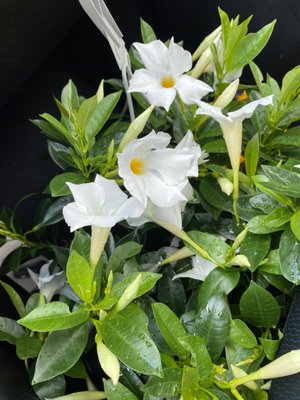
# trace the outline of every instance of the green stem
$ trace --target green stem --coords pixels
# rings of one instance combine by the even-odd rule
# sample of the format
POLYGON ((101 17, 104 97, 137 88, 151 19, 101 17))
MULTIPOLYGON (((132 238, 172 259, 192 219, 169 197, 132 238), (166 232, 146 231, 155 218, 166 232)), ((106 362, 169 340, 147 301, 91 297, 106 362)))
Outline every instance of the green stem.
POLYGON ((237 389, 231 389, 231 393, 234 395, 237 400, 245 400, 244 397, 241 396, 237 389))

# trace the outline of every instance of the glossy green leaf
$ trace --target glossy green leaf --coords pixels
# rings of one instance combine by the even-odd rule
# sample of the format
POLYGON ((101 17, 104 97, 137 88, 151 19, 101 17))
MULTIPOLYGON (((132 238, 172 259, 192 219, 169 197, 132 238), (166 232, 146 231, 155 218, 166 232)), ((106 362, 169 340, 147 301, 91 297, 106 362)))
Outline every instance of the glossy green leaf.
POLYGON ((89 120, 94 112, 97 106, 97 96, 95 95, 85 100, 84 100, 81 104, 78 111, 78 124, 83 132, 84 132, 89 120))
POLYGON ((185 290, 183 284, 180 279, 172 279, 176 274, 172 267, 167 266, 164 269, 161 279, 158 280, 157 289, 158 301, 165 304, 171 308, 174 313, 178 316, 182 315, 185 311, 186 303, 186 297, 185 290))
POLYGON ((183 359, 187 358, 188 354, 186 350, 182 345, 179 340, 180 337, 186 336, 186 332, 183 326, 178 318, 174 313, 169 307, 162 303, 153 303, 152 306, 154 317, 161 333, 168 344, 170 348, 179 358, 183 359))
POLYGON ((209 298, 205 306, 198 311, 196 320, 194 326, 189 333, 204 337, 206 340, 206 347, 214 363, 220 356, 224 348, 226 340, 228 339, 230 322, 230 312, 225 298, 221 295, 217 294, 209 298))
POLYGON ((264 271, 268 273, 277 275, 281 275, 280 262, 279 255, 279 251, 280 250, 276 249, 275 250, 271 250, 268 254, 266 259, 263 264, 259 266, 259 271, 264 271))
POLYGON ((76 165, 75 165, 69 149, 65 146, 63 144, 48 140, 48 151, 53 161, 63 170, 70 167, 76 167, 76 165))
POLYGON ((45 113, 40 115, 43 119, 50 123, 54 128, 62 134, 69 143, 73 145, 76 143, 76 139, 73 138, 72 134, 68 132, 68 131, 63 124, 54 117, 51 115, 47 113, 45 113))
POLYGON ((72 80, 70 79, 67 84, 64 87, 61 94, 61 101, 67 110, 77 110, 79 107, 79 99, 76 86, 74 84, 72 80))
POLYGON ((0 341, 6 341, 10 343, 15 345, 17 341, 19 338, 24 336, 25 332, 23 328, 14 320, 9 318, 4 317, 0 317, 0 341))
POLYGON ((85 231, 85 230, 82 229, 75 231, 73 240, 70 247, 70 253, 72 253, 72 251, 75 251, 88 261, 89 261, 90 253, 90 243, 91 239, 89 234, 85 231))
POLYGON ((281 340, 279 339, 273 340, 261 337, 259 339, 262 345, 264 351, 268 359, 268 360, 272 361, 274 360, 280 344, 281 340))
POLYGON ((65 329, 73 327, 79 325, 88 320, 90 312, 80 308, 73 312, 70 312, 68 305, 62 302, 54 301, 42 306, 36 308, 23 318, 18 321, 21 325, 32 330, 40 332, 52 331, 65 329))
POLYGON ((94 294, 93 291, 93 272, 88 262, 80 255, 74 250, 71 253, 71 254, 67 263, 66 273, 68 281, 71 287, 81 300, 85 302, 91 301, 94 294))
POLYGON ((280 206, 280 203, 271 197, 264 193, 260 193, 250 198, 250 204, 255 208, 262 211, 266 214, 270 213, 280 206))
POLYGON ((44 215, 42 219, 39 223, 39 224, 34 227, 34 230, 39 230, 40 228, 56 224, 57 223, 63 219, 63 215, 62 213, 63 207, 69 203, 70 199, 67 197, 62 197, 57 200, 49 207, 47 211, 44 215))
POLYGON ((0 281, 0 283, 8 295, 10 299, 16 310, 21 318, 26 315, 25 307, 23 302, 21 298, 14 288, 8 284, 4 282, 0 281))
POLYGON ((251 349, 252 348, 257 344, 256 336, 254 334, 248 327, 245 323, 244 321, 237 319, 232 319, 230 325, 230 330, 229 335, 232 341, 236 344, 238 344, 243 347, 251 349))
POLYGON ((29 358, 34 358, 38 357, 40 351, 43 343, 41 341, 38 337, 23 336, 19 338, 18 338, 16 342, 16 353, 19 358, 23 360, 25 360, 29 358))
POLYGON ((69 377, 79 379, 77 378, 86 379, 88 378, 88 374, 84 363, 82 360, 83 359, 79 359, 69 370, 64 373, 65 375, 69 377))
POLYGON ((216 179, 209 175, 202 179, 201 179, 199 187, 200 194, 203 196, 206 201, 214 207, 220 210, 224 210, 228 211, 232 210, 232 201, 231 197, 222 192, 220 187, 216 179))
POLYGON ((69 370, 78 360, 82 354, 87 344, 89 329, 87 323, 79 326, 73 327, 73 328, 51 333, 43 346, 36 363, 35 371, 32 383, 34 384, 51 379, 69 370))
POLYGON ((130 320, 126 317, 119 313, 111 319, 107 318, 103 321, 102 332, 103 340, 108 348, 126 365, 136 371, 143 374, 161 376, 161 362, 158 350, 149 334, 145 330, 141 328, 140 324, 135 322, 134 320, 130 320))
POLYGON ((141 18, 140 21, 140 26, 142 37, 144 43, 149 43, 157 39, 157 38, 153 29, 148 23, 141 18))
POLYGON ((290 223, 291 229, 293 233, 300 242, 300 211, 297 211, 292 217, 290 223))
POLYGON ((191 353, 191 364, 197 369, 199 376, 201 380, 205 379, 209 377, 213 369, 213 364, 210 357, 205 344, 205 338, 193 335, 188 335, 178 339, 181 344, 191 353))
POLYGON ((214 268, 209 274, 206 278, 201 287, 198 294, 198 309, 204 308, 207 302, 210 298, 216 294, 224 295, 228 295, 237 285, 239 281, 240 277, 240 273, 237 271, 227 271, 221 268, 214 268))
POLYGON ((140 284, 136 297, 137 298, 148 292, 156 283, 161 276, 160 274, 148 272, 138 272, 132 274, 115 284, 112 289, 111 294, 112 297, 120 297, 124 291, 136 278, 139 274, 142 276, 141 284, 140 284))
MULTIPOLYGON (((298 126, 290 128, 286 131, 282 132, 276 136, 272 139, 272 144, 283 146, 300 146, 300 141, 299 126, 298 126)), ((299 106, 300 104, 300 97, 299 99, 299 106)), ((298 109, 299 111, 299 107, 298 105, 298 109)))
POLYGON ((286 227, 285 226, 290 220, 293 214, 288 208, 279 207, 267 215, 258 215, 251 219, 248 223, 248 228, 250 232, 258 234, 265 234, 282 230, 286 227))
POLYGON ((125 386, 118 382, 117 385, 113 385, 112 381, 110 380, 103 380, 105 393, 107 397, 107 400, 138 400, 138 398, 125 386))
POLYGON ((180 392, 181 383, 182 377, 182 369, 178 368, 167 368, 163 370, 163 378, 157 377, 155 376, 150 378, 148 382, 142 387, 142 391, 151 395, 152 396, 163 398, 167 398, 177 396, 180 392))
POLYGON ((227 153, 227 148, 224 139, 221 138, 219 139, 212 140, 203 145, 203 150, 204 150, 209 153, 227 153))
POLYGON ((247 145, 245 149, 245 164, 246 172, 247 176, 251 179, 255 175, 259 159, 259 135, 257 132, 250 140, 247 145))
POLYGON ((280 203, 290 206, 292 203, 290 199, 285 195, 274 190, 270 187, 266 186, 271 183, 269 179, 266 176, 262 175, 257 175, 253 177, 252 178, 252 179, 256 186, 264 193, 268 195, 280 203))
POLYGON ((181 389, 181 398, 184 400, 193 400, 199 397, 197 396, 198 392, 199 376, 197 369, 191 367, 187 365, 184 365, 183 368, 182 378, 181 389))
POLYGON ((248 233, 245 239, 242 243, 240 247, 240 253, 244 255, 249 259, 250 265, 249 269, 253 272, 267 255, 270 248, 271 240, 271 235, 259 235, 251 233, 248 233))
POLYGON ((142 248, 142 245, 138 244, 139 243, 129 241, 116 247, 110 257, 108 263, 108 268, 107 266, 108 271, 118 272, 122 272, 123 271, 123 267, 127 259, 129 259, 139 254, 142 248))
POLYGON ((68 142, 64 135, 57 129, 51 124, 45 120, 39 119, 29 120, 42 131, 41 132, 45 134, 47 138, 51 140, 51 141, 58 142, 66 144, 68 144, 68 142))
MULTIPOLYGON (((230 250, 231 249, 229 245, 225 243, 225 242, 215 235, 208 233, 197 231, 189 231, 188 234, 193 240, 195 242, 207 252, 213 259, 221 264, 225 264, 227 255, 230 250)), ((193 250, 188 244, 187 246, 193 250)))
POLYGON ((268 291, 252 281, 247 289, 241 297, 240 302, 240 311, 242 316, 245 321, 252 325, 257 327, 261 327, 270 328, 277 325, 280 317, 280 308, 278 303, 272 295, 268 291))
POLYGON ((279 248, 279 257, 280 261, 281 271, 284 277, 297 285, 300 283, 300 242, 295 236, 289 227, 283 232, 281 238, 279 248))
POLYGON ((40 399, 49 399, 55 397, 62 396, 65 394, 66 390, 66 384, 65 379, 63 375, 58 375, 58 376, 45 382, 43 382, 33 385, 33 389, 40 399))
POLYGON ((298 66, 287 72, 283 79, 282 84, 281 93, 279 99, 279 103, 287 102, 291 100, 295 95, 299 89, 300 75, 300 66, 298 66))
POLYGON ((92 140, 98 133, 107 121, 115 107, 120 97, 121 92, 117 92, 109 95, 103 98, 97 105, 94 111, 91 115, 86 125, 85 132, 85 137, 90 143, 92 140))
POLYGON ((85 183, 85 180, 83 176, 79 175, 76 173, 71 172, 68 172, 57 175, 51 180, 49 185, 52 197, 66 196, 71 194, 70 188, 66 185, 66 181, 74 184, 78 184, 85 183))

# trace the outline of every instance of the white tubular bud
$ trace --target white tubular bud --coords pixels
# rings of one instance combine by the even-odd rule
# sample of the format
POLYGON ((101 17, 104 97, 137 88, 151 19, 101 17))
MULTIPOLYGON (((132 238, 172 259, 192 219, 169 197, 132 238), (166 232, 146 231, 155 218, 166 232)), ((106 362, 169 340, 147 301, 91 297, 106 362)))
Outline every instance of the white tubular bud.
POLYGON ((113 313, 116 313, 121 311, 131 303, 136 297, 141 284, 142 279, 142 275, 140 273, 131 284, 126 288, 113 309, 113 313))
POLYGON ((104 80, 101 80, 101 81, 96 94, 97 102, 98 104, 104 97, 104 80))
POLYGON ((132 121, 123 138, 122 139, 118 149, 117 152, 122 152, 122 151, 126 144, 133 140, 137 138, 138 136, 143 130, 148 120, 150 115, 155 107, 155 105, 152 105, 142 113, 136 118, 132 121))
POLYGON ((249 268, 251 265, 248 259, 245 255, 236 255, 225 265, 229 267, 234 265, 236 266, 245 267, 249 268))
POLYGON ((200 44, 192 56, 192 60, 195 61, 201 56, 206 49, 210 47, 211 43, 217 38, 221 31, 221 26, 220 26, 214 30, 214 31, 204 38, 204 39, 200 44))
POLYGON ((233 183, 228 179, 224 177, 218 177, 217 180, 219 184, 222 191, 223 192, 227 195, 229 196, 232 193, 233 189, 233 183))
POLYGON ((213 62, 212 53, 210 49, 211 48, 207 48, 201 55, 197 62, 192 70, 191 69, 190 76, 191 76, 195 78, 199 78, 207 69, 209 65, 213 62))
POLYGON ((236 81, 231 82, 221 94, 216 101, 215 100, 214 106, 218 107, 222 109, 228 106, 234 98, 236 94, 238 87, 239 83, 239 79, 234 80, 236 81))
POLYGON ((97 333, 95 339, 97 347, 97 353, 100 365, 104 372, 109 376, 115 386, 118 382, 120 373, 120 366, 119 362, 117 358, 107 347, 102 341, 102 340, 97 333))

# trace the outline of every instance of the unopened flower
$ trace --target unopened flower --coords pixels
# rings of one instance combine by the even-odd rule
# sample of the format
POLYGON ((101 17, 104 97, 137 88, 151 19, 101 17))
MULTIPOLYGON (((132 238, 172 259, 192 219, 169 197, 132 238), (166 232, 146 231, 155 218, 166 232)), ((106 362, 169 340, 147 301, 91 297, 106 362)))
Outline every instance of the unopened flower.
POLYGON ((131 78, 128 92, 139 92, 144 93, 150 103, 163 107, 168 111, 177 93, 178 93, 184 103, 189 104, 193 104, 192 98, 201 99, 203 96, 212 91, 211 87, 205 83, 190 76, 183 74, 191 69, 192 65, 192 57, 190 53, 175 43, 172 37, 168 48, 161 40, 156 40, 146 44, 134 43, 135 48, 137 49, 145 67, 134 72, 132 79, 131 78))
POLYGON ((102 340, 97 333, 95 339, 96 342, 97 348, 97 353, 100 365, 103 370, 111 379, 114 385, 118 383, 120 372, 120 364, 117 358, 107 347, 102 341, 102 340))
POLYGON ((155 205, 159 207, 171 207, 182 201, 187 201, 188 199, 183 192, 186 187, 190 185, 188 182, 188 176, 198 176, 198 162, 203 154, 199 145, 194 142, 192 133, 189 130, 186 135, 178 145, 174 148, 167 148, 172 137, 168 134, 163 132, 156 133, 153 131, 143 138, 134 140, 125 146, 122 153, 118 155, 119 175, 123 178, 124 184, 128 191, 146 207, 149 199, 155 205))
POLYGON ((143 212, 143 208, 139 202, 133 198, 129 198, 118 186, 113 180, 109 180, 97 175, 93 183, 77 184, 67 183, 73 195, 75 202, 70 203, 64 207, 63 212, 64 217, 72 232, 73 231, 82 227, 91 225, 102 228, 110 228, 120 221, 130 216, 138 216, 143 212))

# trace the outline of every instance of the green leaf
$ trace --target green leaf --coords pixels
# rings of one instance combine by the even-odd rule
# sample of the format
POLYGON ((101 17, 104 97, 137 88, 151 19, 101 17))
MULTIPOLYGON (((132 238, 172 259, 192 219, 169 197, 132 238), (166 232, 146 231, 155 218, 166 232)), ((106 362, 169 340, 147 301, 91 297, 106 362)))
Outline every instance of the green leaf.
POLYGON ((218 294, 226 296, 236 287, 239 281, 240 277, 240 273, 237 271, 227 271, 219 267, 212 270, 206 278, 200 288, 198 295, 198 309, 205 308, 206 303, 213 295, 218 294))
MULTIPOLYGON (((271 142, 273 145, 288 146, 300 146, 300 128, 298 125, 287 130, 282 132, 273 138, 271 142)), ((300 99, 299 97, 299 101, 300 103, 300 99)))
POLYGON ((86 346, 89 332, 88 324, 85 324, 57 332, 52 332, 48 337, 38 357, 32 382, 34 384, 51 379, 69 370, 78 360, 82 354, 86 346))
POLYGON ((186 332, 183 326, 178 318, 169 307, 162 303, 153 303, 152 306, 153 314, 160 331, 168 344, 170 348, 178 357, 182 359, 186 359, 188 354, 186 350, 179 341, 180 337, 186 336, 186 332))
POLYGON ((78 173, 71 172, 67 172, 55 176, 51 181, 49 185, 52 197, 66 196, 71 194, 71 192, 69 188, 66 184, 66 182, 70 182, 74 184, 78 184, 85 183, 85 181, 84 177, 77 174, 78 173))
POLYGON ((247 145, 245 149, 245 163, 246 173, 250 180, 255 175, 259 159, 259 135, 257 132, 250 140, 247 145))
POLYGON ((244 321, 237 319, 232 319, 230 325, 230 330, 229 335, 231 339, 235 344, 239 344, 241 346, 245 348, 249 348, 250 349, 256 346, 257 342, 256 337, 253 333, 248 327, 245 323, 244 321))
POLYGON ((88 379, 88 374, 84 363, 80 358, 69 370, 65 372, 65 375, 72 378, 79 379, 77 378, 84 379, 88 379))
POLYGON ((90 240, 91 240, 90 236, 85 230, 81 229, 76 231, 75 230, 74 238, 71 244, 70 248, 70 252, 75 251, 88 261, 89 261, 90 253, 90 240))
POLYGON ((88 320, 90 314, 88 310, 80 309, 80 308, 75 311, 71 313, 67 304, 62 302, 56 301, 36 308, 23 318, 17 322, 22 325, 32 330, 40 332, 52 331, 65 329, 73 327, 79 325, 88 320))
POLYGON ((216 179, 211 176, 206 176, 205 178, 201 179, 199 187, 200 194, 203 196, 206 201, 214 207, 220 210, 228 211, 232 210, 232 199, 224 193, 222 192, 220 187, 216 179))
POLYGON ((286 224, 291 220, 292 212, 288 209, 283 207, 279 207, 267 215, 259 215, 252 218, 248 223, 248 228, 250 232, 258 234, 265 234, 274 232, 279 231, 284 229, 286 224))
POLYGON ((76 167, 71 155, 70 152, 69 148, 60 143, 55 142, 48 140, 48 150, 51 157, 54 162, 63 170, 70 167, 76 167))
POLYGON ((87 302, 91 301, 94 295, 93 290, 93 272, 88 262, 80 255, 74 250, 71 253, 71 254, 67 263, 66 273, 68 281, 71 287, 74 291, 79 297, 82 301, 87 302))
POLYGON ((95 95, 85 100, 81 103, 81 104, 78 111, 78 124, 82 131, 84 132, 89 120, 94 112, 97 106, 97 96, 95 95))
POLYGON ((210 357, 205 344, 205 339, 202 337, 192 335, 188 335, 178 339, 179 341, 184 347, 187 350, 191 353, 191 363, 197 370, 199 375, 200 381, 209 377, 213 369, 213 364, 210 357))
POLYGON ((123 267, 127 259, 129 259, 139 254, 143 246, 135 242, 127 242, 117 247, 116 247, 113 252, 109 259, 107 269, 109 271, 117 272, 121 272, 123 271, 123 267))
POLYGON ((107 318, 103 321, 102 332, 103 340, 108 348, 126 365, 136 371, 143 374, 161 376, 161 362, 158 350, 149 334, 135 321, 131 320, 119 313, 111 319, 107 318))
POLYGON ((57 223, 63 219, 63 216, 62 211, 65 205, 66 205, 70 202, 70 198, 68 197, 61 197, 52 204, 47 210, 39 224, 34 227, 34 230, 39 230, 40 228, 56 224, 57 223))
POLYGON ((36 119, 34 120, 30 120, 30 122, 31 122, 41 130, 41 132, 45 134, 48 139, 55 142, 60 142, 66 144, 68 143, 64 135, 49 122, 40 119, 36 119))
POLYGON ((123 293, 126 288, 136 279, 138 275, 142 275, 142 278, 140 286, 136 295, 136 299, 137 298, 148 292, 156 283, 161 276, 160 274, 148 272, 137 272, 132 274, 115 284, 112 289, 111 294, 112 297, 120 297, 123 293))
POLYGON ((181 388, 181 395, 182 399, 187 400, 193 400, 198 398, 197 394, 198 394, 199 375, 197 369, 191 367, 187 365, 183 365, 183 370, 181 388))
POLYGON ((24 330, 15 320, 8 318, 4 317, 0 317, 0 341, 7 341, 10 343, 15 345, 18 339, 19 338, 24 336, 25 334, 24 330))
POLYGON ((209 153, 227 153, 227 149, 226 144, 223 138, 218 139, 207 142, 204 146, 203 144, 203 150, 204 150, 209 153))
POLYGON ((227 338, 228 340, 230 320, 230 312, 227 303, 222 295, 217 294, 209 298, 205 306, 198 311, 196 320, 194 325, 189 333, 197 335, 206 339, 206 345, 213 362, 216 362, 219 358, 224 348, 227 338))
POLYGON ((153 29, 148 23, 141 18, 140 19, 140 26, 142 37, 144 43, 149 43, 157 39, 157 38, 153 29))
POLYGON ((283 233, 281 237, 279 248, 279 254, 281 271, 284 277, 297 285, 300 283, 300 242, 294 235, 289 226, 283 233))
POLYGON ((29 358, 34 358, 38 357, 40 351, 43 343, 41 341, 38 337, 21 336, 23 337, 18 338, 16 342, 16 353, 19 358, 23 360, 25 360, 29 358))
POLYGON ((161 278, 158 282, 157 289, 158 301, 163 303, 170 307, 175 314, 179 316, 185 312, 186 302, 186 296, 184 287, 180 279, 172 279, 176 274, 172 267, 168 266, 164 268, 164 272, 161 278))
POLYGON ((291 229, 293 233, 300 242, 300 211, 297 211, 292 217, 290 223, 291 229))
POLYGON ((92 142, 92 140, 98 133, 107 121, 116 105, 121 95, 121 91, 113 93, 103 98, 97 105, 94 111, 91 115, 87 123, 85 131, 85 136, 88 142, 92 142))
POLYGON ((280 344, 281 340, 282 339, 279 339, 273 340, 262 337, 259 338, 259 339, 262 345, 264 351, 267 357, 270 361, 273 361, 274 360, 280 344))
POLYGON ((74 84, 72 80, 70 79, 63 89, 62 92, 61 97, 61 101, 63 105, 64 105, 66 109, 71 111, 74 110, 78 110, 79 106, 79 99, 76 86, 74 84))
POLYGON ((251 61, 260 53, 267 43, 271 35, 276 21, 273 21, 265 26, 256 33, 251 33, 241 38, 237 45, 234 49, 230 54, 230 58, 226 62, 226 67, 227 71, 234 71, 243 67, 251 61))
POLYGON ((51 126, 61 133, 69 143, 73 145, 76 143, 76 139, 74 139, 71 133, 67 130, 63 124, 54 117, 47 113, 42 113, 44 114, 39 115, 48 122, 49 122, 51 126))
MULTIPOLYGON (((231 249, 229 245, 225 243, 225 242, 215 235, 198 231, 191 231, 187 233, 193 240, 195 242, 201 247, 210 255, 212 259, 221 264, 225 264, 227 255, 230 250, 231 249)), ((192 249, 188 244, 188 247, 192 249)))
POLYGON ((11 301, 18 313, 21 318, 26 315, 25 307, 23 302, 21 298, 14 288, 8 284, 1 281, 0 282, 0 283, 5 290, 9 297, 11 301))
POLYGON ((270 248, 271 240, 271 235, 260 235, 248 233, 245 239, 242 243, 240 247, 240 253, 247 257, 251 265, 249 269, 254 272, 257 267, 266 256, 270 248))
POLYGON ((300 66, 298 66, 293 69, 286 73, 286 74, 283 79, 282 84, 281 93, 279 99, 279 104, 286 102, 284 103, 286 103, 293 99, 299 88, 300 76, 300 66))
POLYGON ((33 389, 40 399, 46 399, 55 397, 62 396, 65 394, 66 390, 66 384, 65 379, 63 375, 58 375, 58 376, 50 380, 33 385, 33 389))
POLYGON ((258 188, 259 189, 264 193, 268 195, 280 203, 284 204, 289 206, 293 204, 290 199, 286 196, 273 190, 272 188, 267 186, 267 185, 271 183, 267 177, 263 175, 257 175, 253 177, 252 176, 252 180, 258 188))
POLYGON ((182 369, 178 368, 167 368, 163 370, 163 378, 157 377, 151 377, 147 383, 142 387, 142 391, 153 396, 162 398, 166 398, 173 397, 178 395, 180 391, 182 375, 182 369))
POLYGON ((272 295, 265 289, 258 285, 252 281, 247 289, 241 297, 240 302, 240 311, 242 316, 244 320, 252 325, 257 327, 261 327, 270 328, 277 325, 280 317, 280 308, 278 303, 272 295))
POLYGON ((126 387, 119 382, 118 381, 117 385, 113 385, 112 381, 110 380, 103 380, 105 393, 107 397, 107 400, 138 400, 138 398, 126 387))

